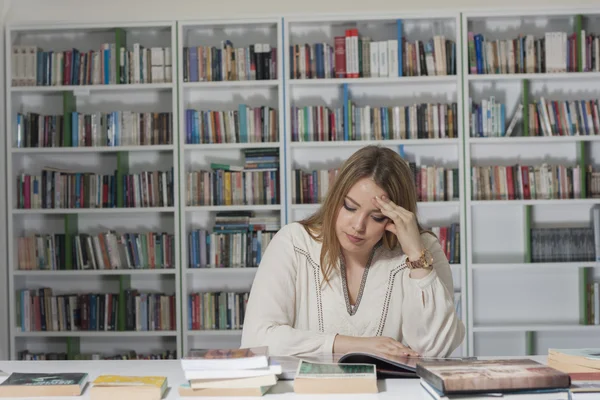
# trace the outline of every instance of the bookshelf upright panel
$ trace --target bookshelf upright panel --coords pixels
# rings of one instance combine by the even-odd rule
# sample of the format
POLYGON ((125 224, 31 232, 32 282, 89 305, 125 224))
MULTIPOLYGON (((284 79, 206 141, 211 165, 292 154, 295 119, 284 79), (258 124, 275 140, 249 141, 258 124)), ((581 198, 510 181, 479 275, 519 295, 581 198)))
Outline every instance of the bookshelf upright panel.
POLYGON ((282 168, 284 164, 283 123, 282 35, 280 18, 258 19, 185 21, 179 23, 179 118, 181 129, 179 144, 181 179, 181 219, 182 289, 183 353, 195 348, 235 347, 241 345, 241 333, 245 304, 262 253, 272 236, 285 220, 285 210, 282 168))
MULTIPOLYGON (((455 303, 459 309, 464 302, 465 275, 464 270, 464 213, 462 155, 462 127, 460 18, 458 13, 404 13, 396 15, 332 15, 285 18, 286 164, 287 223, 297 221, 316 211, 342 162, 361 147, 370 144, 382 145, 397 151, 410 163, 420 193, 417 214, 422 225, 435 229, 446 247, 453 274, 455 303), (439 176, 438 186, 432 178, 427 185, 427 176, 439 176)), ((463 345, 454 354, 463 354, 467 347, 463 345)))
POLYGON ((597 183, 600 133, 598 99, 600 91, 600 68, 597 47, 599 10, 559 9, 499 11, 462 13, 464 96, 466 192, 469 338, 469 354, 478 356, 547 354, 548 347, 597 346, 600 326, 589 314, 590 283, 600 281, 595 259, 592 209, 600 204, 597 183))
POLYGON ((179 318, 179 223, 176 211, 179 190, 176 140, 178 127, 174 112, 177 102, 171 62, 175 41, 175 23, 151 23, 9 26, 6 36, 6 90, 7 104, 6 132, 8 191, 8 264, 11 359, 32 358, 177 357, 180 351, 179 318))

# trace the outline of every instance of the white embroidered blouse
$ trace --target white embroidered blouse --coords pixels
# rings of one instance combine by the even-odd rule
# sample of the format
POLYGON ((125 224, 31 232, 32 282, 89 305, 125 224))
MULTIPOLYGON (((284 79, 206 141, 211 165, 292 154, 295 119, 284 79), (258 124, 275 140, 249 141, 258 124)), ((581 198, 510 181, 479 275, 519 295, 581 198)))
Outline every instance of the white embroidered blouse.
POLYGON ((465 326, 455 313, 453 280, 449 264, 437 239, 428 233, 421 235, 424 245, 434 257, 434 268, 426 277, 419 279, 410 278, 408 268, 403 268, 405 256, 400 249, 391 251, 380 245, 375 248, 365 271, 354 307, 349 303, 343 271, 339 269, 331 275, 330 285, 324 284, 319 264, 321 245, 310 237, 301 224, 294 222, 283 227, 273 238, 265 252, 256 274, 246 309, 241 347, 268 346, 271 355, 314 356, 325 353, 331 354, 336 334, 352 336, 386 336, 394 338, 424 356, 448 356, 464 341, 465 326))

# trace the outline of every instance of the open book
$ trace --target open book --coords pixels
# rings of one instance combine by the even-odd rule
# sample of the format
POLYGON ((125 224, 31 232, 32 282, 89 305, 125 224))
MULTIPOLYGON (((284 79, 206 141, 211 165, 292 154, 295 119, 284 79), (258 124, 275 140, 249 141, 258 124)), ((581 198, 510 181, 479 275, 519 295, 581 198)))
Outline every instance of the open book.
POLYGON ((374 364, 376 367, 378 379, 395 378, 419 378, 416 373, 417 363, 427 361, 439 361, 476 360, 476 357, 458 357, 446 358, 424 357, 416 357, 402 356, 390 357, 379 354, 358 352, 352 352, 340 356, 336 362, 343 364, 347 363, 374 364))

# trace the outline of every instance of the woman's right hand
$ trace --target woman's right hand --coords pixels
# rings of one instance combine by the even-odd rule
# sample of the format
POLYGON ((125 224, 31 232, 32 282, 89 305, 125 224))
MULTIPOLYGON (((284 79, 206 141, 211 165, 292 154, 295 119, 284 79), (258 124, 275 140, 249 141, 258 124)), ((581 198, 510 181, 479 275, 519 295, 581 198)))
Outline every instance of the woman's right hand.
POLYGON ((409 356, 419 357, 419 354, 393 338, 377 336, 375 337, 357 337, 337 335, 334 342, 334 353, 339 353, 343 354, 351 352, 360 352, 380 354, 388 357, 409 356))
POLYGON ((419 354, 393 338, 387 337, 366 337, 358 339, 362 339, 362 346, 366 347, 366 352, 382 354, 388 356, 394 357, 395 356, 412 356, 417 357, 419 354))

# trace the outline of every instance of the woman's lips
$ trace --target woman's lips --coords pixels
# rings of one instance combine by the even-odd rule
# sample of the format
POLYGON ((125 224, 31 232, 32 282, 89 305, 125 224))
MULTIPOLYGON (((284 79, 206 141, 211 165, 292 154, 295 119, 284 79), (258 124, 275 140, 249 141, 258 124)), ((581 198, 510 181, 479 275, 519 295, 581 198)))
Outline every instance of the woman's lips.
POLYGON ((360 242, 364 240, 363 238, 360 238, 352 235, 346 234, 349 241, 355 244, 360 242))

